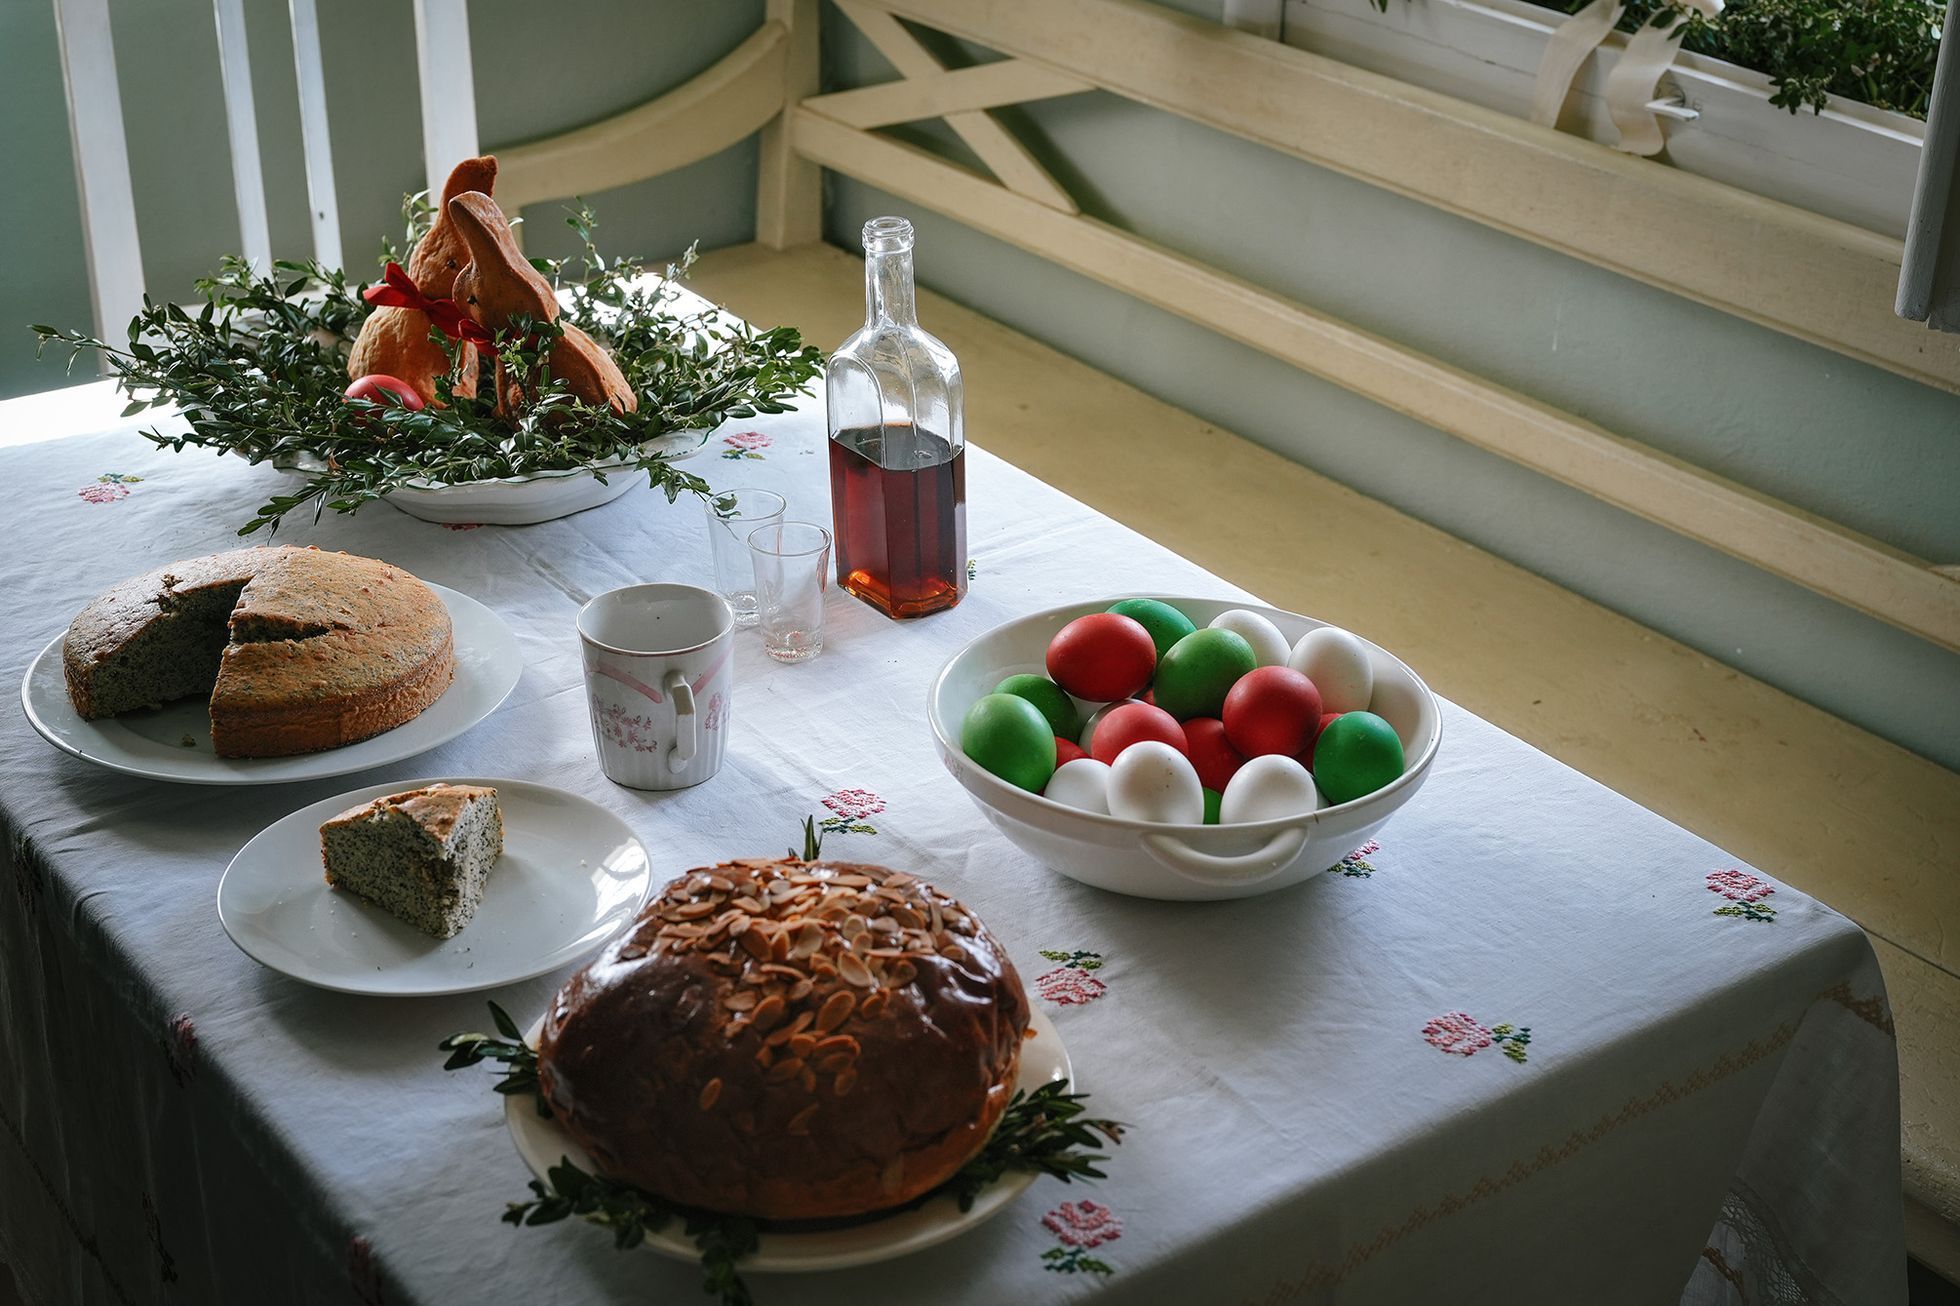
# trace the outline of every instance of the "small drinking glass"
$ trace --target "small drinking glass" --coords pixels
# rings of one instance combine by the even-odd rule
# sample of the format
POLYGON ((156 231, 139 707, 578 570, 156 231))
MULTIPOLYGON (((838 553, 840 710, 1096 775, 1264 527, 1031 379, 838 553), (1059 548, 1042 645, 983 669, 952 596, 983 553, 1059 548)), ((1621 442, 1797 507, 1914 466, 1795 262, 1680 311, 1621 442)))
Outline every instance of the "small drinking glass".
POLYGON ((747 544, 753 559, 759 622, 766 652, 778 661, 796 664, 822 652, 824 597, 829 577, 829 562, 832 539, 829 530, 809 522, 789 521, 761 527, 748 535, 747 544))
POLYGON ((711 545, 716 588, 733 610, 737 627, 753 626, 757 621, 757 609, 755 573, 747 539, 757 529, 780 524, 787 506, 784 496, 771 491, 754 488, 737 488, 703 499, 711 545), (733 499, 733 513, 725 518, 716 512, 716 501, 733 499))

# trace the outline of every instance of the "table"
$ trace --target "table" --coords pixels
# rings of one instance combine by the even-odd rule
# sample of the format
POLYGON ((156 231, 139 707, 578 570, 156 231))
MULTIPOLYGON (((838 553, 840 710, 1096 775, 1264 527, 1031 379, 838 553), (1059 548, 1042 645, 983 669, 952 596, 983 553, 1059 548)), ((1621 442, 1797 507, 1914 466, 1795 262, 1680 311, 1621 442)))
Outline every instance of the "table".
MULTIPOLYGON (((343 779, 242 791, 177 787, 114 776, 55 752, 12 709, 0 728, 0 1249, 32 1301, 386 1303, 700 1301, 690 1266, 612 1250, 603 1232, 576 1225, 514 1231, 497 1217, 526 1187, 486 1074, 440 1071, 439 1039, 483 1024, 483 995, 392 1002, 318 992, 258 967, 227 942, 212 901, 222 867, 248 838, 283 813, 361 784, 458 774, 512 775, 574 788, 624 816, 651 846, 661 878, 723 857, 779 853, 811 813, 836 826, 825 851, 917 870, 974 906, 1005 944, 1065 1039, 1097 1109, 1134 1126, 1100 1186, 1041 1181, 996 1221, 948 1245, 877 1269, 751 1281, 759 1301, 1572 1302, 1752 1301, 1903 1302, 1896 1056, 1881 978, 1865 936, 1844 918, 1451 705, 1431 780, 1372 844, 1295 890, 1241 902, 1173 904, 1110 896, 1045 871, 994 834, 934 759, 923 713, 927 683, 954 648, 1004 619, 1063 602, 1132 591, 1240 596, 1219 579, 974 448, 969 469, 973 593, 956 611, 899 625, 833 590, 828 651, 798 668, 769 663, 752 631, 739 640, 731 753, 713 783, 665 796, 619 789, 601 778, 588 736, 573 615, 585 597, 619 584, 708 574, 700 509, 639 488, 610 506, 541 527, 444 530, 374 504, 353 517, 289 521, 278 539, 382 556, 493 605, 516 630, 528 667, 507 705, 461 739, 410 762, 343 779)), ((0 666, 13 678, 89 596, 150 565, 223 548, 280 475, 236 460, 157 452, 113 420, 96 433, 26 444, 60 398, 0 405, 0 666)), ((696 466, 717 486, 764 485, 787 494, 793 515, 828 520, 821 402, 719 433, 696 466)), ((528 1022, 563 974, 487 994, 528 1022)))

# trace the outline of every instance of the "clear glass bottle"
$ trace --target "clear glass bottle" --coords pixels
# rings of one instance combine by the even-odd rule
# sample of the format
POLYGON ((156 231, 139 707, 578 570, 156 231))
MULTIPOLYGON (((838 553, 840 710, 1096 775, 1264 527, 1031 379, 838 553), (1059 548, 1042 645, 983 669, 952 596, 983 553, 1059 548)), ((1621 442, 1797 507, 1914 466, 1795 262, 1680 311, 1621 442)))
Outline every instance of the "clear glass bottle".
POLYGON ((902 218, 881 216, 863 227, 867 307, 866 325, 836 350, 826 368, 830 468, 837 575, 840 586, 895 620, 922 616, 955 606, 967 592, 962 379, 952 351, 917 325, 912 262, 913 228, 902 218))

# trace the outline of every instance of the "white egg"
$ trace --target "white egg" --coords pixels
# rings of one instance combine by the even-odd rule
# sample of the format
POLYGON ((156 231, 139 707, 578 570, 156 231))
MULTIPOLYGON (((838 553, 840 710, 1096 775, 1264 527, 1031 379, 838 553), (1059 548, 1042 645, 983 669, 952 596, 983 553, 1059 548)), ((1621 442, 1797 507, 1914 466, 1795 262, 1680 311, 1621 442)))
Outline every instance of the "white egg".
POLYGON ((1294 646, 1285 664, 1310 678, 1320 692, 1324 713, 1335 714, 1369 709, 1373 689, 1373 669, 1367 648, 1358 638, 1347 631, 1332 627, 1320 627, 1308 632, 1294 646))
POLYGON ((1087 758, 1079 758, 1066 763, 1054 772, 1043 792, 1046 798, 1073 808, 1094 813, 1109 814, 1108 798, 1111 767, 1101 762, 1087 758))
POLYGON ((1242 609, 1234 609, 1220 614, 1209 623, 1209 627, 1227 630, 1238 634, 1248 642, 1254 652, 1257 666, 1285 665, 1289 655, 1289 648, 1285 637, 1271 621, 1257 613, 1242 609))
POLYGON ((1272 754, 1250 758, 1232 777, 1222 795, 1220 805, 1220 825, 1228 825, 1278 819, 1311 813, 1318 806, 1319 796, 1311 775, 1298 760, 1284 755, 1272 754))
POLYGON ((1079 746, 1086 752, 1091 750, 1093 737, 1095 730, 1105 716, 1114 709, 1128 703, 1142 701, 1134 699, 1128 699, 1103 704, 1088 715, 1078 740, 1079 746))
POLYGON ((1194 767, 1185 755, 1160 741, 1143 741, 1126 748, 1109 769, 1108 804, 1111 815, 1128 820, 1163 823, 1202 824, 1204 807, 1202 787, 1194 767))

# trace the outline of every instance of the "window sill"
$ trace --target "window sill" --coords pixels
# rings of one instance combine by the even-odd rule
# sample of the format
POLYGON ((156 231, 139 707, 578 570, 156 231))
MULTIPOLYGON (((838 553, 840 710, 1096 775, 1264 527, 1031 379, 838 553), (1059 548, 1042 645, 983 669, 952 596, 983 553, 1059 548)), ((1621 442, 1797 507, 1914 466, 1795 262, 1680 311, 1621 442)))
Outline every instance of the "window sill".
MULTIPOLYGON (((1772 90, 1767 76, 1715 59, 1683 51, 1662 84, 1662 99, 1675 93, 1698 115, 1694 121, 1666 121, 1667 160, 1681 169, 1895 238, 1903 238, 1923 138, 1924 122, 1836 97, 1822 114, 1792 113, 1768 103, 1772 90)), ((1285 43, 1521 118, 1527 115, 1543 49, 1564 16, 1521 0, 1391 0, 1384 14, 1364 0, 1286 0, 1285 43)), ((1602 95, 1607 75, 1625 47, 1626 35, 1615 32, 1581 68, 1558 124, 1561 130, 1610 145, 1618 140, 1602 95)))

